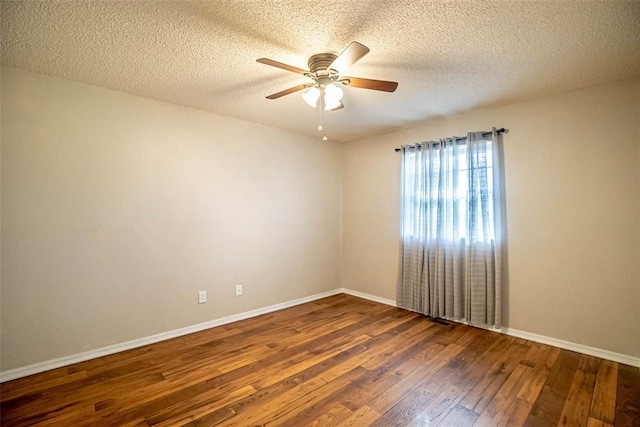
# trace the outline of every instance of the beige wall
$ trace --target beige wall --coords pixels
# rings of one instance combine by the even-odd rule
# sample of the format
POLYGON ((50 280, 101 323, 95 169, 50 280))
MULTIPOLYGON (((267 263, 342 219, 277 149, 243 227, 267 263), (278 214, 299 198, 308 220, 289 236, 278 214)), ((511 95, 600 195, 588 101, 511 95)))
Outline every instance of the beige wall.
POLYGON ((94 87, 5 67, 2 71, 2 269, 1 314, 2 371, 107 346, 334 289, 340 288, 341 158, 341 146, 286 131, 94 87), (197 291, 208 290, 209 303, 197 305, 197 291), (234 297, 234 285, 244 284, 244 297, 234 297))
POLYGON ((637 357, 640 352, 640 79, 599 86, 524 103, 478 111, 462 116, 423 124, 407 130, 349 143, 343 148, 343 231, 343 282, 345 287, 395 300, 399 215, 399 178, 400 156, 392 150, 401 145, 495 127, 506 127, 510 131, 504 136, 506 179, 509 283, 505 298, 507 325, 511 328, 637 357))
POLYGON ((640 79, 610 84, 520 104, 484 110, 341 146, 269 127, 10 68, 2 68, 1 169, 2 272, 0 314, 3 371, 103 347, 342 287, 395 300, 400 160, 394 146, 497 126, 510 128, 505 140, 509 242, 509 285, 506 293, 508 327, 634 356, 640 358, 640 190, 640 79), (210 302, 197 305, 197 290, 207 289, 210 302), (245 285, 244 297, 233 297, 234 284, 245 285))

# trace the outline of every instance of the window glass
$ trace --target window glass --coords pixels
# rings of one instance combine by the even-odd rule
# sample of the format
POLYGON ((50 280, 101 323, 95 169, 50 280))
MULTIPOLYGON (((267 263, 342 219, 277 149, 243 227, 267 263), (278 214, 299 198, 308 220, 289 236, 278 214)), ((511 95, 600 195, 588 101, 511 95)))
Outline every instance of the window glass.
POLYGON ((470 175, 467 145, 449 146, 445 148, 445 153, 439 153, 440 150, 432 149, 431 152, 414 150, 405 152, 403 171, 403 226, 402 233, 404 238, 429 239, 430 236, 436 236, 439 229, 444 231, 439 234, 449 241, 473 237, 475 241, 489 241, 494 239, 493 220, 493 170, 491 144, 488 140, 486 154, 478 154, 478 158, 472 164, 476 165, 476 170, 470 175), (446 162, 442 171, 441 162, 446 162))

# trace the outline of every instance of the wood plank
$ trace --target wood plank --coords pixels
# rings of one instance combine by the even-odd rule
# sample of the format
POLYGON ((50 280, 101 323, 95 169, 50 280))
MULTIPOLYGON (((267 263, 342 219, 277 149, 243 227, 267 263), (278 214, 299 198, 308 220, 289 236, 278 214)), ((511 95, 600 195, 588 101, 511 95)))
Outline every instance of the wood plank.
POLYGON ((487 406, 481 413, 477 422, 482 425, 499 425, 509 410, 510 406, 514 402, 512 398, 526 381, 532 370, 531 367, 524 364, 518 364, 507 378, 494 397, 487 406))
MULTIPOLYGON (((52 425, 90 425, 95 424, 95 413, 90 405, 86 404, 72 404, 58 410, 49 412, 45 414, 34 414, 23 418, 17 425, 39 426, 52 425)), ((12 421, 6 419, 3 414, 2 419, 2 425, 15 425, 12 421)))
POLYGON ((261 390, 245 399, 235 402, 231 407, 238 415, 232 421, 223 423, 221 425, 235 426, 243 422, 249 423, 262 417, 271 407, 276 412, 280 406, 290 406, 292 402, 307 393, 323 386, 326 382, 322 377, 324 373, 340 365, 342 361, 364 352, 367 348, 361 344, 343 352, 336 357, 328 359, 318 364, 310 366, 294 376, 285 379, 261 390))
POLYGON ((529 347, 514 339, 508 339, 509 343, 503 350, 497 359, 490 366, 486 366, 485 373, 475 386, 467 392, 461 402, 463 406, 480 414, 484 411, 517 366, 520 360, 527 351, 529 347))
POLYGON ((618 364, 618 371, 615 425, 628 426, 636 426, 640 425, 640 369, 631 367, 627 365, 618 364))
POLYGON ((588 427, 604 427, 604 422, 591 417, 588 419, 587 426, 588 427))
POLYGON ((440 352, 435 355, 429 362, 418 366, 412 373, 375 397, 369 402, 369 406, 381 414, 385 417, 388 411, 400 404, 407 405, 411 405, 407 396, 427 379, 445 366, 453 356, 454 357, 465 349, 464 348, 453 344, 446 347, 440 352))
POLYGON ((560 349, 547 346, 543 346, 543 350, 537 355, 538 359, 531 365, 533 368, 532 372, 528 379, 520 390, 518 391, 517 398, 522 399, 533 404, 538 397, 546 380, 560 353, 560 349))
MULTIPOLYGON (((276 363, 262 369, 254 369, 256 365, 248 365, 236 371, 202 382, 197 382, 194 378, 194 384, 177 392, 168 394, 162 393, 154 398, 149 400, 142 406, 139 401, 136 405, 129 406, 125 409, 121 408, 113 415, 124 414, 135 414, 158 410, 196 396, 201 396, 211 390, 221 389, 225 387, 236 388, 248 383, 259 383, 266 378, 269 378, 275 375, 272 369, 279 373, 280 364, 276 363)), ((296 367, 303 366, 299 369, 307 369, 320 361, 310 359, 305 357, 301 358, 296 355, 293 360, 298 361, 296 367)), ((358 344, 350 343, 342 348, 337 349, 335 352, 344 352, 358 344)), ((283 358, 277 353, 273 357, 283 358)))
POLYGON ((340 354, 367 341, 370 337, 363 335, 334 348, 333 350, 318 354, 311 354, 300 362, 283 369, 276 369, 274 373, 254 382, 253 384, 256 389, 261 389, 277 383, 306 370, 340 354))
POLYGON ((567 425, 571 426, 580 425, 586 425, 588 421, 590 408, 596 380, 597 374, 601 360, 591 356, 582 355, 566 400, 560 418, 558 425, 567 425))
POLYGON ((375 398, 384 394, 398 383, 403 380, 407 381, 408 376, 418 375, 415 371, 424 367, 429 364, 437 354, 447 348, 440 344, 426 340, 416 340, 415 344, 402 354, 394 358, 390 358, 382 365, 365 375, 357 381, 351 384, 345 391, 346 398, 343 402, 345 405, 354 411, 360 407, 367 404, 375 398))
POLYGON ((528 414, 532 406, 532 402, 530 402, 524 399, 516 398, 511 404, 505 413, 501 420, 497 425, 507 427, 514 426, 518 426, 522 425, 528 414))
POLYGON ((561 350, 547 378, 524 423, 525 426, 536 427, 548 426, 557 424, 559 419, 576 371, 580 360, 580 354, 565 350, 561 350))
POLYGON ((441 427, 450 427, 471 426, 475 424, 479 416, 475 411, 470 410, 459 404, 457 404, 447 415, 439 425, 441 427))
MULTIPOLYGON (((307 425, 310 420, 318 419, 323 414, 329 412, 335 405, 335 401, 332 395, 338 391, 341 394, 347 393, 347 389, 355 382, 368 373, 361 368, 361 366, 347 372, 343 375, 331 381, 321 388, 310 393, 313 399, 309 400, 309 396, 305 396, 306 403, 297 408, 288 410, 286 414, 282 414, 274 419, 270 417, 264 421, 268 424, 294 426, 300 426, 307 425), (331 385, 331 389, 326 388, 331 385)), ((348 418, 358 413, 365 406, 361 406, 354 411, 350 411, 348 418)), ((366 414, 358 415, 359 418, 366 414)), ((375 412, 369 415, 373 416, 375 412)))
POLYGON ((66 369, 53 370, 60 371, 62 376, 57 376, 50 379, 44 379, 47 377, 38 380, 38 375, 33 375, 23 380, 18 380, 7 383, 7 388, 3 387, 2 393, 0 400, 3 402, 16 399, 27 394, 31 394, 58 386, 73 383, 87 378, 87 372, 83 370, 78 372, 66 373, 66 369))
MULTIPOLYGON (((360 364, 368 360, 379 352, 383 352, 388 345, 411 336, 418 332, 429 327, 412 316, 409 321, 400 325, 393 331, 397 333, 389 333, 370 339, 371 343, 377 342, 385 345, 372 346, 371 349, 366 349, 362 352, 352 353, 350 357, 344 357, 342 362, 340 358, 335 358, 341 363, 335 364, 330 368, 321 371, 321 377, 316 378, 315 384, 319 387, 325 382, 330 382, 339 377, 359 367, 360 364)), ((228 425, 237 425, 244 422, 245 413, 238 409, 239 415, 228 425)), ((295 389, 286 393, 284 397, 277 397, 287 399, 299 392, 295 389)), ((307 388, 314 390, 313 381, 307 380, 307 388)), ((253 422, 253 415, 250 414, 248 423, 253 422)), ((266 403, 262 400, 261 407, 263 411, 266 403)))
POLYGON ((0 384, 0 409, 2 425, 20 426, 49 425, 95 426, 100 425, 136 426, 167 425, 211 426, 296 425, 314 426, 367 425, 517 426, 522 425, 549 426, 564 424, 600 426, 640 424, 640 378, 639 369, 460 324, 440 325, 421 315, 343 294, 124 352, 0 384))
MULTIPOLYGON (((458 388, 445 380, 449 374, 446 368, 465 348, 456 344, 450 344, 431 358, 427 364, 420 365, 418 369, 406 378, 400 381, 370 402, 370 406, 383 415, 374 425, 412 425, 412 423, 419 425, 427 422, 436 424, 444 419, 463 397, 463 392, 458 388)), ((470 331, 463 328, 463 336, 470 331)))
MULTIPOLYGON (((346 386, 342 393, 350 397, 345 404, 349 407, 353 407, 357 415, 359 408, 366 406, 365 402, 387 389, 402 377, 406 377, 407 372, 421 366, 415 362, 416 358, 424 359, 426 353, 435 354, 434 350, 441 351, 444 347, 431 341, 434 329, 442 334, 442 328, 427 328, 407 338, 400 334, 395 338, 389 341, 384 347, 386 351, 371 358, 361 365, 371 371, 356 381, 346 386), (393 369, 395 375, 384 375, 393 369), (384 359, 379 359, 379 355, 387 355, 384 359), (371 361, 375 369, 371 370, 371 361)), ((367 412, 368 416, 375 413, 375 420, 381 415, 372 408, 371 413, 367 412)), ((354 419, 363 422, 365 418, 355 415, 354 419)), ((291 422, 296 423, 297 419, 292 419, 291 422)), ((299 418, 300 422, 305 418, 299 418)))
POLYGON ((88 402, 92 406, 95 401, 112 394, 116 395, 124 389, 142 387, 164 381, 162 375, 152 371, 143 370, 123 373, 121 378, 112 378, 102 383, 90 378, 56 386, 49 389, 30 394, 2 403, 0 410, 3 422, 15 423, 22 419, 33 421, 26 422, 26 426, 32 423, 37 414, 56 414, 73 409, 74 407, 88 402))
POLYGON ((218 389, 214 395, 206 394, 202 394, 190 399, 180 402, 146 417, 147 422, 151 425, 158 426, 181 426, 222 409, 233 402, 249 395, 255 392, 254 388, 250 386, 245 386, 239 389, 226 391, 221 394, 218 389))
POLYGON ((420 426, 423 422, 423 420, 434 425, 440 424, 459 403, 463 396, 463 392, 459 389, 451 384, 447 384, 446 386, 441 385, 437 388, 435 397, 426 402, 426 404, 421 407, 419 412, 410 425, 412 425, 417 421, 420 426))
POLYGON ((346 419, 354 413, 351 410, 345 406, 341 404, 337 404, 326 411, 320 415, 317 419, 313 420, 310 424, 311 427, 332 427, 338 425, 339 422, 346 419))
POLYGON ((377 412, 365 405, 357 410, 351 415, 341 422, 335 425, 337 427, 354 427, 367 426, 372 424, 381 416, 377 412))
POLYGON ((409 425, 421 425, 427 422, 434 425, 444 421, 470 390, 477 385, 481 377, 479 371, 485 371, 489 360, 495 360, 495 350, 499 335, 494 333, 487 334, 481 329, 465 326, 459 329, 462 334, 455 341, 456 345, 464 346, 464 350, 451 358, 446 365, 431 376, 427 384, 422 385, 418 389, 425 393, 437 393, 424 404, 409 425), (484 364, 485 369, 476 369, 478 364, 484 364))
POLYGON ((317 386, 313 383, 310 388, 305 384, 287 393, 275 402, 278 405, 262 408, 266 415, 256 421, 244 422, 235 419, 231 425, 240 427, 245 426, 251 426, 256 424, 265 426, 272 425, 305 425, 301 424, 291 423, 288 421, 299 413, 310 408, 330 395, 336 393, 350 383, 366 373, 363 368, 357 367, 327 382, 320 378, 316 378, 317 386), (284 402, 295 402, 295 405, 288 405, 284 402))
POLYGON ((593 393, 589 417, 607 423, 612 424, 615 419, 616 395, 617 390, 618 368, 618 364, 610 361, 603 361, 598 372, 596 380, 595 388, 593 393))
POLYGON ((236 415, 234 411, 226 407, 224 408, 215 410, 208 414, 185 424, 185 426, 196 427, 205 427, 218 425, 222 422, 232 418, 232 417, 236 415))
MULTIPOLYGON (((166 388, 172 388, 171 384, 153 390, 152 389, 135 391, 140 394, 144 397, 126 406, 121 406, 113 416, 117 416, 140 405, 145 404, 140 410, 145 411, 152 410, 156 407, 163 407, 172 403, 171 399, 184 399, 195 393, 200 393, 203 386, 207 388, 211 384, 217 383, 221 384, 239 379, 244 382, 249 381, 248 375, 254 376, 258 373, 262 373, 263 379, 253 383, 254 388, 265 387, 267 381, 273 381, 277 377, 281 380, 296 372, 306 369, 315 364, 338 353, 358 344, 360 340, 356 339, 341 347, 334 347, 332 353, 315 358, 307 353, 306 349, 314 349, 309 343, 295 349, 305 351, 283 360, 281 353, 277 351, 270 357, 261 358, 261 360, 221 376, 215 376, 211 378, 203 377, 198 369, 193 379, 185 383, 184 379, 189 379, 192 375, 183 375, 181 385, 189 388, 183 388, 183 393, 166 395, 166 388), (184 394, 188 389, 192 390, 188 396, 184 394), (277 371, 273 374, 271 370, 277 371), (285 367, 291 365, 289 369, 285 367)), ((101 401, 100 407, 96 407, 101 411, 108 410, 107 406, 117 407, 117 402, 106 403, 101 401)), ((130 394, 119 400, 131 400, 130 394)), ((316 343, 322 341, 318 339, 316 343)))

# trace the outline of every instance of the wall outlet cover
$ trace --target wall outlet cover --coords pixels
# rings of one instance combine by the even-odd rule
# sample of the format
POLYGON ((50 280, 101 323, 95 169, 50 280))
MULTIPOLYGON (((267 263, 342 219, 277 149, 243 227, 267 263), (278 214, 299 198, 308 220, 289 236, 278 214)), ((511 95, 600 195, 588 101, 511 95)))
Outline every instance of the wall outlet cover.
POLYGON ((207 291, 205 290, 201 290, 203 291, 199 291, 198 296, 198 302, 199 304, 206 303, 207 301, 207 291))

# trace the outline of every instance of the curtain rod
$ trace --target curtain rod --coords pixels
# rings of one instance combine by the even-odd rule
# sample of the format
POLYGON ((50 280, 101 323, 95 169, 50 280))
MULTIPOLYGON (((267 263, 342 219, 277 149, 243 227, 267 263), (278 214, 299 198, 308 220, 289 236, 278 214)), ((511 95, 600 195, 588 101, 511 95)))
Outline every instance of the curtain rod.
MULTIPOLYGON (((465 140, 468 138, 466 137, 455 137, 455 136, 451 138, 457 141, 465 140)), ((503 133, 507 131, 505 128, 499 128, 501 129, 497 129, 496 131, 498 134, 503 133)), ((482 133, 482 136, 486 136, 491 134, 493 132, 488 131, 482 133)), ((395 152, 399 152, 403 150, 400 148, 395 148, 395 152)))

